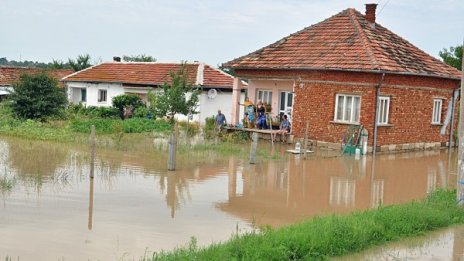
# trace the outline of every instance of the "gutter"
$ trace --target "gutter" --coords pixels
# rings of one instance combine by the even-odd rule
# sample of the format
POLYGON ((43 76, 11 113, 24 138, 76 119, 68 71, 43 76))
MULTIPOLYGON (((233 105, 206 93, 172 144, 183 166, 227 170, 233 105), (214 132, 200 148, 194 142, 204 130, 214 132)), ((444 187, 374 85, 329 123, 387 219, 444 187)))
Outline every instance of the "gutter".
POLYGON ((385 76, 385 72, 383 72, 382 75, 382 77, 379 83, 376 87, 376 100, 375 115, 374 120, 373 147, 373 155, 375 155, 376 154, 377 138, 378 118, 379 102, 380 93, 380 89, 384 81, 385 76))

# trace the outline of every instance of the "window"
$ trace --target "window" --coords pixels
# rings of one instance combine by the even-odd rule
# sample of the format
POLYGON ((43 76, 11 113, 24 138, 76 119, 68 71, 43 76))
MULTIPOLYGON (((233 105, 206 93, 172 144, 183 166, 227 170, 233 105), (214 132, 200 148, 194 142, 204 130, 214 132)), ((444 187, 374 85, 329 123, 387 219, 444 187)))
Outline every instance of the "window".
POLYGON ((258 90, 258 100, 260 100, 264 103, 271 104, 272 102, 272 91, 266 90, 258 90))
POLYGON ((433 107, 432 120, 432 124, 440 124, 441 122, 442 103, 442 99, 434 99, 433 102, 433 107))
POLYGON ((81 89, 81 102, 86 102, 86 89, 81 89))
POLYGON ((379 99, 377 121, 378 124, 388 124, 389 116, 390 97, 380 96, 379 99))
POLYGON ((107 100, 107 90, 98 90, 98 102, 106 102, 107 100))
POLYGON ((334 121, 348 123, 359 123, 360 113, 360 96, 337 94, 336 99, 335 114, 334 121))

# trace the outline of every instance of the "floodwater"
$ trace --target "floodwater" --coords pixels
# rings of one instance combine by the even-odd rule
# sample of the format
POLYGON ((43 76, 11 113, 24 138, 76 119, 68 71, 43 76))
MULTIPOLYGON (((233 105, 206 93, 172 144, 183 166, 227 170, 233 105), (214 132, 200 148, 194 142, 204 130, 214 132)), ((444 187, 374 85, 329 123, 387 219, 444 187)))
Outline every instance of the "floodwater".
POLYGON ((458 226, 449 228, 429 233, 425 236, 414 238, 409 238, 390 244, 386 246, 382 246, 365 251, 358 254, 335 259, 341 261, 358 261, 356 260, 373 261, 402 260, 417 260, 426 261, 449 260, 453 260, 460 261, 464 260, 464 226, 458 226))
MULTIPOLYGON (((278 159, 266 160, 262 159, 255 165, 248 164, 246 157, 232 156, 223 157, 209 154, 178 156, 177 171, 171 172, 166 171, 166 153, 152 152, 97 150, 95 180, 89 179, 89 156, 86 148, 67 145, 7 138, 0 138, 0 260, 6 256, 23 260, 106 260, 138 258, 163 249, 167 250, 187 245, 193 235, 200 245, 225 240, 235 233, 241 233, 267 225, 275 227, 287 225, 312 216, 333 213, 344 213, 423 198, 432 190, 442 187, 452 187, 456 181, 455 163, 456 155, 445 150, 379 155, 374 159, 370 157, 355 158, 322 151, 310 155, 306 161, 300 156, 285 154, 286 145, 276 145, 277 152, 283 155, 278 159)), ((268 143, 258 145, 259 149, 269 149, 268 143)))

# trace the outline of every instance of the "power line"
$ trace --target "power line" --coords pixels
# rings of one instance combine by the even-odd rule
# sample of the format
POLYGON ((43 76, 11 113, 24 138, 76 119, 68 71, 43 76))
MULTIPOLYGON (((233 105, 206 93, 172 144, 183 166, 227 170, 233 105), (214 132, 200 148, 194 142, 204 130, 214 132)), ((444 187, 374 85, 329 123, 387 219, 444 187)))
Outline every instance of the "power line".
POLYGON ((386 2, 380 10, 377 15, 377 16, 380 15, 380 14, 390 1, 391 0, 387 0, 386 2))

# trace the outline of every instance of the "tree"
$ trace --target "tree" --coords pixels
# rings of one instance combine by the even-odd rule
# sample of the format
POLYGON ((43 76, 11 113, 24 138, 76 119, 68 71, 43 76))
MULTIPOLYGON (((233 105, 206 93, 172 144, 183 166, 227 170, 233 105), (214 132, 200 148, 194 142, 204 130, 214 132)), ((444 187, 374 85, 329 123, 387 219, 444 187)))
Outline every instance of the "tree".
POLYGON ((124 119, 124 108, 131 106, 133 110, 134 110, 139 107, 145 106, 139 96, 135 94, 122 94, 124 95, 120 95, 113 97, 112 102, 114 108, 118 109, 121 119, 124 119))
POLYGON ((49 68, 54 69, 65 69, 70 68, 70 65, 66 63, 65 63, 61 60, 57 60, 53 59, 52 61, 53 62, 49 64, 49 68))
POLYGON ((76 60, 72 59, 69 58, 68 61, 70 67, 76 72, 82 70, 91 66, 90 60, 91 58, 89 54, 84 54, 86 55, 78 55, 77 59, 76 60))
POLYGON ((188 78, 189 73, 186 65, 184 63, 178 70, 177 72, 171 71, 170 74, 170 82, 165 82, 163 85, 163 92, 158 93, 156 99, 155 110, 156 116, 169 116, 172 125, 175 121, 174 116, 178 114, 188 115, 190 113, 195 113, 195 111, 199 98, 198 98, 200 90, 191 83, 188 78))
POLYGON ((462 45, 458 45, 455 47, 450 47, 449 50, 445 48, 441 51, 440 50, 439 55, 443 60, 443 62, 458 69, 459 70, 461 70, 463 53, 463 47, 462 45))
POLYGON ((128 62, 156 62, 156 58, 153 57, 149 55, 143 54, 139 55, 134 55, 126 56, 128 55, 123 55, 123 61, 128 62))
POLYGON ((11 105, 13 112, 17 117, 25 119, 38 119, 42 121, 51 116, 58 115, 61 109, 63 109, 67 103, 67 99, 63 88, 58 88, 58 83, 56 79, 49 75, 46 71, 44 71, 34 74, 24 74, 20 76, 20 80, 13 84, 13 91, 9 97, 12 101, 11 105))

